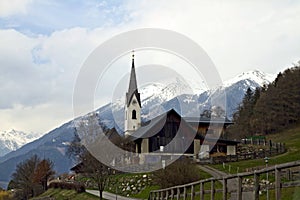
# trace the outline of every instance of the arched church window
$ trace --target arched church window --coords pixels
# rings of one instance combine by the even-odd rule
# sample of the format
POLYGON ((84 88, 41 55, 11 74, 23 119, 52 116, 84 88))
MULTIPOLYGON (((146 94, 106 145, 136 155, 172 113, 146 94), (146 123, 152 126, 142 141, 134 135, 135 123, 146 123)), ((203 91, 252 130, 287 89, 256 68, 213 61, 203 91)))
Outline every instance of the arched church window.
POLYGON ((136 110, 133 110, 132 113, 132 119, 137 119, 136 116, 136 110))

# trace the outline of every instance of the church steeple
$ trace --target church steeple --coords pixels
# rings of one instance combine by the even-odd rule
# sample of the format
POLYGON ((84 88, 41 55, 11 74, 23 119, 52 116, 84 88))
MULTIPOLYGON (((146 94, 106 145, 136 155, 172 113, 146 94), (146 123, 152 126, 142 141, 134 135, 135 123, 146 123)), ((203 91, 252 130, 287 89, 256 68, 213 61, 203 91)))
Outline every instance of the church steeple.
POLYGON ((125 112, 125 122, 124 126, 125 130, 125 135, 126 137, 130 135, 141 126, 141 105, 140 94, 138 91, 136 75, 135 69, 134 56, 134 51, 132 51, 132 63, 130 76, 128 92, 126 93, 125 112))
POLYGON ((132 64, 130 78, 128 92, 126 93, 126 97, 127 101, 126 102, 127 106, 129 106, 130 102, 132 99, 133 95, 136 95, 137 100, 140 106, 141 106, 140 96, 140 92, 139 94, 137 87, 137 82, 135 70, 134 55, 134 51, 132 51, 132 64))

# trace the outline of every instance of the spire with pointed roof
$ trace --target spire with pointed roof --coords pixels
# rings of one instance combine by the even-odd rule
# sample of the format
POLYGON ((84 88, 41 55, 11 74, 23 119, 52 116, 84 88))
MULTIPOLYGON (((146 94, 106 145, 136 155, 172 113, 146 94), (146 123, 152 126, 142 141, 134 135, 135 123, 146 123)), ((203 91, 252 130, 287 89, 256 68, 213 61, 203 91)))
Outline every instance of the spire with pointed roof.
POLYGON ((137 84, 136 75, 135 71, 134 56, 134 51, 132 51, 132 64, 130 78, 128 92, 126 94, 126 103, 128 107, 131 101, 133 96, 136 95, 137 100, 140 106, 141 106, 140 95, 139 91, 138 93, 137 84))
POLYGON ((132 63, 128 92, 126 93, 125 112, 125 121, 124 125, 125 137, 129 136, 141 126, 141 106, 140 93, 138 92, 136 76, 135 70, 134 57, 134 52, 133 50, 132 59, 132 63))

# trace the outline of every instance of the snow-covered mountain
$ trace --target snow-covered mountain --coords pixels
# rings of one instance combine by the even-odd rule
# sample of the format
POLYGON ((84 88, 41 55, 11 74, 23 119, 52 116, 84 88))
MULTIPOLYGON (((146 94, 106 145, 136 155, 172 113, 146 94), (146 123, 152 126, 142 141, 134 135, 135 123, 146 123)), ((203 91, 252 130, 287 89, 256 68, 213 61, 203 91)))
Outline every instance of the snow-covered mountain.
MULTIPOLYGON (((142 104, 142 116, 144 121, 153 117, 168 109, 173 108, 183 116, 191 116, 196 115, 205 109, 209 109, 211 99, 217 99, 225 93, 226 95, 226 115, 230 118, 242 100, 246 91, 249 87, 254 90, 256 88, 273 81, 276 77, 256 70, 241 74, 234 78, 225 82, 223 86, 195 94, 186 94, 190 87, 179 79, 174 80, 174 82, 165 85, 157 84, 150 84, 139 90, 141 94, 142 104)), ((54 162, 55 170, 59 173, 68 172, 72 165, 74 164, 66 154, 69 142, 74 138, 74 119, 53 130, 46 134, 42 137, 16 150, 11 152, 0 158, 0 181, 8 181, 13 172, 16 164, 30 157, 31 155, 36 154, 41 157, 46 156, 54 162)), ((124 104, 125 100, 121 98, 112 103, 104 106, 95 111, 98 115, 100 121, 110 128, 115 127, 121 131, 123 126, 124 116, 124 104)), ((84 120, 88 115, 78 118, 84 120)))
MULTIPOLYGON (((253 71, 244 72, 241 74, 229 80, 225 81, 224 80, 223 87, 229 87, 241 81, 248 82, 246 81, 251 81, 256 83, 260 86, 262 86, 271 82, 276 78, 276 75, 265 73, 258 70, 251 70, 253 71)), ((255 89, 255 87, 252 87, 252 89, 255 89)), ((247 84, 250 85, 252 84, 247 84)))
MULTIPOLYGON (((226 101, 226 106, 224 109, 228 118, 230 119, 238 106, 241 102, 248 88, 255 90, 256 87, 260 87, 271 82, 275 79, 274 75, 264 73, 257 70, 253 70, 241 74, 231 79, 224 82, 224 84, 216 88, 212 88, 208 90, 204 90, 197 94, 192 93, 193 90, 191 89, 189 84, 182 80, 177 78, 173 80, 170 84, 165 85, 155 84, 148 85, 140 89, 142 104, 142 120, 146 121, 153 118, 169 109, 173 108, 184 117, 189 116, 197 116, 205 110, 211 108, 212 104, 212 98, 215 101, 226 101)), ((97 112, 104 124, 110 128, 115 127, 122 132, 124 124, 124 104, 125 100, 124 97, 111 104, 109 104, 97 110, 97 112)))
POLYGON ((0 131, 0 157, 12 151, 14 151, 18 149, 24 145, 35 140, 39 138, 39 136, 38 134, 30 133, 29 134, 21 131, 19 131, 12 129, 13 130, 5 131, 0 131))

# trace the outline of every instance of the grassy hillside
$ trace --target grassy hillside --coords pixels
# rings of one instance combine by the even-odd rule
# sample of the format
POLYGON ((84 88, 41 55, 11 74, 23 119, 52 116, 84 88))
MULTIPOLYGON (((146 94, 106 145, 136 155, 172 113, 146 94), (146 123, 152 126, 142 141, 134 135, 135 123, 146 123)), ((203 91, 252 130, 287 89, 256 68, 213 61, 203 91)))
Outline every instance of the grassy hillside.
MULTIPOLYGON (((298 124, 288 130, 282 131, 282 132, 270 135, 267 136, 267 140, 271 140, 275 142, 278 142, 285 143, 287 150, 287 152, 283 154, 276 156, 270 158, 269 162, 269 166, 293 161, 300 160, 300 124, 298 124)), ((235 162, 230 163, 226 163, 227 167, 229 164, 231 167, 231 171, 232 173, 236 173, 236 172, 239 167, 239 172, 242 172, 246 170, 244 169, 260 166, 265 166, 265 162, 264 159, 258 159, 256 160, 250 160, 235 162)), ((212 167, 214 167, 220 170, 224 170, 222 165, 212 165, 212 167)))
POLYGON ((30 199, 33 200, 38 200, 39 198, 46 197, 53 197, 57 200, 70 200, 68 199, 77 200, 95 200, 100 198, 93 195, 86 193, 77 193, 76 191, 72 190, 53 189, 50 189, 38 197, 30 199))

